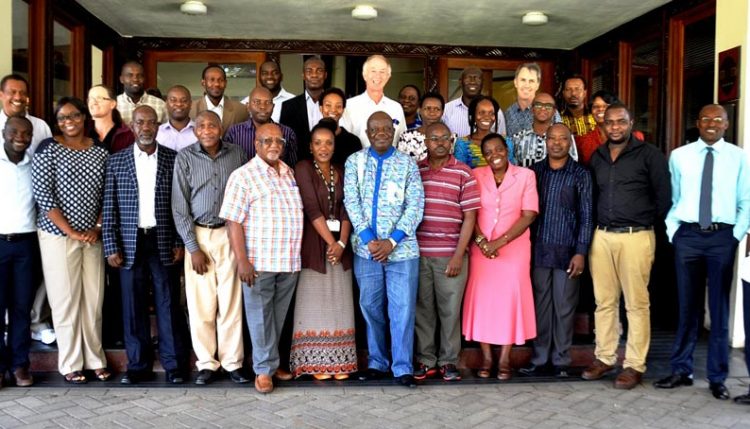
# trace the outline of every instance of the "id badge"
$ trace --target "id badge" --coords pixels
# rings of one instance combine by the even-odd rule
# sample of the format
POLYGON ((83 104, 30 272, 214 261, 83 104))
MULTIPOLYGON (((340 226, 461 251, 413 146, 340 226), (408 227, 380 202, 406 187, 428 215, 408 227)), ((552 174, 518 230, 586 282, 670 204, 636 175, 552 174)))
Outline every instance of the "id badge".
POLYGON ((334 232, 340 232, 340 221, 337 219, 327 219, 326 221, 329 231, 334 232))

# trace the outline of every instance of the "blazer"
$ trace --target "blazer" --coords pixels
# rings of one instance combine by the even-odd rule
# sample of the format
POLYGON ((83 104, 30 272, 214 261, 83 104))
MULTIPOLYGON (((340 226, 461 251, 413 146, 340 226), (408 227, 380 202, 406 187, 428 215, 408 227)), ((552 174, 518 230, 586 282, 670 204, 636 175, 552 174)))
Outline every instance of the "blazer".
MULTIPOLYGON (((107 165, 104 195, 102 233, 105 257, 120 252, 123 258, 123 268, 128 269, 132 268, 135 260, 139 212, 138 187, 133 148, 118 152, 111 156, 107 165)), ((184 246, 176 231, 172 215, 171 202, 172 183, 176 151, 159 145, 157 159, 157 173, 155 195, 155 209, 157 240, 160 261, 165 265, 173 265, 173 249, 184 246)))
POLYGON ((305 92, 283 102, 279 122, 291 128, 294 132, 297 138, 297 149, 298 153, 297 160, 298 162, 305 159, 312 159, 309 146, 311 137, 310 130, 310 126, 308 122, 307 107, 305 92))
MULTIPOLYGON (((232 100, 225 96, 224 97, 224 108, 222 118, 222 128, 223 130, 222 137, 225 135, 230 126, 239 123, 246 121, 249 117, 247 107, 239 102, 232 100)), ((208 110, 205 95, 203 95, 191 105, 190 118, 195 119, 198 113, 208 110)))

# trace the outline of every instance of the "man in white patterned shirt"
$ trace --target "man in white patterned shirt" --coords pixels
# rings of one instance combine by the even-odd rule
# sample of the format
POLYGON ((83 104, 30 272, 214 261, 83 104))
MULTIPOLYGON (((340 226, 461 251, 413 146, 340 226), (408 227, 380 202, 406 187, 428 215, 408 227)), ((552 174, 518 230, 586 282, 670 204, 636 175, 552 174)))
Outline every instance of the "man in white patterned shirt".
POLYGON ((166 103, 159 98, 146 93, 144 86, 145 79, 143 66, 137 62, 133 61, 127 61, 121 69, 120 82, 124 87, 124 93, 117 96, 117 108, 121 115, 122 121, 129 126, 132 119, 133 112, 139 105, 147 105, 153 108, 157 114, 157 119, 159 123, 163 123, 167 117, 166 103))

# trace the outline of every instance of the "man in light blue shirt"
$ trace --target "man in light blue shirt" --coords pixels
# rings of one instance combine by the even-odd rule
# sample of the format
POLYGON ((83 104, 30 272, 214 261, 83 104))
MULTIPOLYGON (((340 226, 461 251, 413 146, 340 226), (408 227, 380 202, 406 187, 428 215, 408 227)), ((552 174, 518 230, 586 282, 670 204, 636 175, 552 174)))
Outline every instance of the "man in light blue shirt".
POLYGON ((410 157, 396 150, 392 144, 395 131, 392 118, 386 112, 378 111, 369 116, 366 130, 371 146, 353 154, 348 158, 345 168, 345 205, 355 232, 352 236, 352 247, 355 253, 354 270, 360 290, 360 306, 367 325, 368 355, 368 370, 360 379, 381 378, 391 368, 399 383, 407 387, 415 387, 412 362, 419 267, 419 249, 416 236, 416 230, 423 217, 424 193, 421 177, 416 164, 410 157), (386 303, 390 326, 392 366, 390 362, 386 341, 386 303))
POLYGON ((693 383, 693 355, 700 327, 704 293, 702 288, 708 283, 708 302, 711 321, 707 368, 709 387, 715 399, 729 399, 729 393, 724 383, 728 373, 728 333, 729 295, 732 285, 734 261, 738 243, 750 227, 750 172, 746 155, 742 149, 724 140, 723 136, 729 124, 726 111, 719 105, 707 105, 701 109, 697 122, 700 139, 673 151, 669 163, 671 175, 673 205, 666 218, 667 233, 674 246, 679 308, 679 322, 671 358, 672 375, 653 383, 658 388, 672 388, 693 383))

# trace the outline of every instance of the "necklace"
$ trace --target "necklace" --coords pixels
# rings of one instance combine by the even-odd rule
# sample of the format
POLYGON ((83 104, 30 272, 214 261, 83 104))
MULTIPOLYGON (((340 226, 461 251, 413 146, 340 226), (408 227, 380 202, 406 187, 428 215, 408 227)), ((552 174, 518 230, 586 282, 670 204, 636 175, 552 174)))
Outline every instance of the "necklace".
POLYGON ((329 217, 331 219, 335 219, 334 210, 335 193, 334 172, 333 166, 329 166, 330 176, 330 180, 331 181, 327 182, 325 177, 317 162, 318 161, 313 160, 314 166, 318 174, 323 181, 326 186, 327 190, 329 217))

